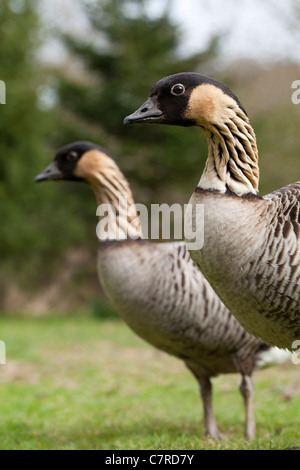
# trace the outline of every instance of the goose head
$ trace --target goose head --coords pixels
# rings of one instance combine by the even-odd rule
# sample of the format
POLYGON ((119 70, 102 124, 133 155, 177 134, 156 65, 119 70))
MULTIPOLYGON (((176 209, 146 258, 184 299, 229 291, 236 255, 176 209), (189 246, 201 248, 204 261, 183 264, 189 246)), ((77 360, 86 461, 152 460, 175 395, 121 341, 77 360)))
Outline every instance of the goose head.
POLYGON ((113 165, 112 159, 107 152, 101 147, 91 142, 78 141, 67 145, 59 149, 56 154, 53 162, 40 174, 35 178, 35 182, 40 182, 50 180, 60 180, 83 181, 90 183, 98 175, 100 168, 103 172, 108 167, 113 165))
POLYGON ((136 111, 125 118, 124 124, 141 123, 156 123, 183 126, 194 126, 207 127, 210 125, 216 125, 220 122, 226 120, 228 114, 230 115, 234 109, 240 110, 247 116, 246 112, 241 105, 238 99, 226 85, 212 78, 196 73, 178 73, 161 79, 155 84, 151 90, 147 101, 136 111))

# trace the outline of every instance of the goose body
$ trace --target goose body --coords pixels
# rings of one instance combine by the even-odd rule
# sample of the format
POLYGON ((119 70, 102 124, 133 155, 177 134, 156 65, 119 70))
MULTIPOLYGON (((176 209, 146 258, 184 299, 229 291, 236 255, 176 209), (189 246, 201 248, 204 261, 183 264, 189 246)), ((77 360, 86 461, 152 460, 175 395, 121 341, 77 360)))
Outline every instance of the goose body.
MULTIPOLYGON (((253 391, 252 374, 255 368, 268 365, 270 355, 279 353, 277 348, 271 348, 245 331, 216 295, 207 281, 193 263, 184 242, 156 243, 144 240, 138 217, 135 211, 131 190, 127 181, 112 158, 101 148, 92 143, 80 142, 64 147, 59 151, 53 164, 37 177, 37 181, 49 179, 70 179, 87 181, 93 188, 99 205, 107 204, 108 219, 100 219, 97 231, 100 242, 98 254, 98 272, 104 291, 120 316, 135 333, 152 345, 182 360, 198 380, 203 400, 206 434, 218 438, 219 433, 212 410, 210 378, 219 374, 239 372, 242 376, 241 391, 245 402, 246 414, 245 436, 249 438, 255 437, 255 423, 253 413, 253 391)), ((287 358, 286 351, 280 351, 280 358, 279 363, 287 358)))
POLYGON ((147 241, 126 241, 105 242, 98 253, 98 271, 104 290, 119 314, 135 333, 154 346, 185 361, 196 369, 200 375, 215 376, 219 374, 237 372, 235 361, 246 359, 251 363, 250 368, 255 367, 255 353, 265 352, 265 345, 247 334, 216 296, 208 283, 194 265, 191 260, 184 243, 154 243, 147 241), (136 277, 131 274, 140 273, 138 284, 136 277))
POLYGON ((300 274, 299 270, 300 258, 299 242, 295 233, 291 214, 299 205, 300 183, 295 183, 262 199, 240 199, 233 196, 221 196, 219 201, 218 195, 199 189, 193 195, 191 201, 193 205, 201 203, 205 205, 204 233, 206 242, 201 250, 190 253, 194 261, 206 274, 207 278, 225 304, 229 305, 239 322, 251 333, 264 339, 266 343, 292 349, 293 341, 300 337, 300 274), (217 221, 222 230, 211 231, 211 228, 217 221), (284 213, 282 202, 288 200, 288 210, 284 213), (225 232, 230 233, 230 237, 224 237, 225 232))
MULTIPOLYGON (((257 145, 255 135, 246 112, 235 95, 223 83, 196 73, 179 73, 160 80, 151 90, 148 101, 137 111, 125 119, 125 123, 144 122, 199 127, 205 134, 208 144, 208 156, 204 171, 197 187, 189 202, 194 208, 200 204, 204 206, 204 246, 200 249, 190 251, 191 257, 224 303, 247 331, 269 344, 292 350, 294 341, 300 338, 300 182, 296 182, 263 197, 258 193, 259 173, 257 145)), ((193 216, 189 215, 188 226, 194 222, 193 216)))

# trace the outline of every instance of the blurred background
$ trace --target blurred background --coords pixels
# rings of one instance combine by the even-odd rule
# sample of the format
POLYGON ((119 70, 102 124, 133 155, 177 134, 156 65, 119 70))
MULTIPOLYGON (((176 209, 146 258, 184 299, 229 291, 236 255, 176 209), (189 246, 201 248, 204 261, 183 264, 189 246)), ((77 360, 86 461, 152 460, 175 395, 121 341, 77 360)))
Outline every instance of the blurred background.
POLYGON ((122 126, 123 118, 131 113, 145 101, 153 84, 164 76, 181 71, 198 71, 223 81, 232 89, 248 112, 257 136, 260 155, 261 180, 260 191, 264 194, 300 178, 300 107, 291 102, 292 82, 300 78, 300 4, 298 0, 289 0, 285 2, 250 0, 227 0, 226 5, 220 0, 97 0, 0 0, 0 79, 6 83, 6 104, 0 108, 0 313, 20 312, 43 314, 50 311, 70 312, 83 307, 101 311, 102 294, 96 274, 95 255, 97 249, 96 226, 96 203, 90 188, 83 184, 67 183, 34 184, 33 179, 51 162, 58 147, 74 140, 90 140, 108 148, 131 183, 136 203, 186 203, 200 178, 207 152, 204 136, 196 129, 184 129, 166 126, 122 126))

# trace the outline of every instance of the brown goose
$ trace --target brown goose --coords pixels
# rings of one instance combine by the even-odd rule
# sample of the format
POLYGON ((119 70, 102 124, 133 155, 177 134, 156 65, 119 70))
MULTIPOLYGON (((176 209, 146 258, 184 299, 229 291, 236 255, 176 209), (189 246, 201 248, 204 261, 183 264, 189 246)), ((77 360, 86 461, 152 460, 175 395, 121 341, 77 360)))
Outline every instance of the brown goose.
POLYGON ((77 142, 66 146, 59 150, 54 161, 42 174, 37 177, 36 181, 64 179, 78 181, 85 181, 90 184, 96 196, 99 209, 104 207, 106 214, 99 223, 97 232, 100 240, 98 256, 98 273, 105 292, 118 313, 135 333, 154 346, 183 360, 186 365, 199 382, 204 407, 205 433, 215 438, 220 436, 212 409, 212 390, 210 378, 219 374, 238 372, 242 374, 241 392, 245 402, 246 416, 245 434, 247 438, 253 438, 255 434, 255 422, 253 412, 253 391, 252 372, 256 368, 280 362, 287 358, 286 352, 268 346, 247 333, 224 306, 200 272, 193 264, 183 242, 159 243, 150 242, 144 239, 129 184, 115 162, 104 149, 92 143, 84 142, 77 142))
POLYGON ((246 112, 235 95, 223 84, 211 78, 195 73, 180 73, 161 79, 152 89, 147 102, 133 114, 125 119, 125 123, 146 122, 199 127, 204 131, 208 144, 208 156, 205 168, 197 188, 190 201, 194 207, 199 204, 204 205, 204 245, 202 249, 190 251, 190 255, 225 304, 246 330, 269 344, 292 349, 294 340, 300 339, 300 181, 289 185, 263 197, 258 192, 259 173, 257 148, 255 135, 246 112))

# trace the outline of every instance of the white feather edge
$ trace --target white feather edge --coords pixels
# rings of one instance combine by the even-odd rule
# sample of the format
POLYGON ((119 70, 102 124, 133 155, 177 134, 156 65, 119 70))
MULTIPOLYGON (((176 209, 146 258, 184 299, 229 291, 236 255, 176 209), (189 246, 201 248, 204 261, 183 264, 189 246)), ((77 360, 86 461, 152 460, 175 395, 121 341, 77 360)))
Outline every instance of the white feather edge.
POLYGON ((285 362, 290 358, 292 354, 289 350, 276 347, 271 347, 270 349, 260 352, 256 357, 256 368, 258 369, 262 369, 274 366, 279 365, 285 362))

